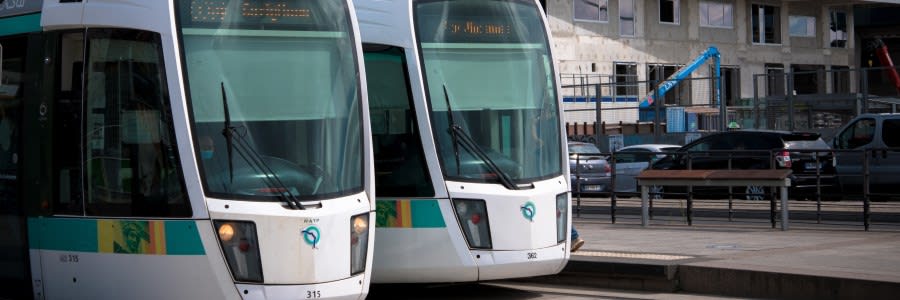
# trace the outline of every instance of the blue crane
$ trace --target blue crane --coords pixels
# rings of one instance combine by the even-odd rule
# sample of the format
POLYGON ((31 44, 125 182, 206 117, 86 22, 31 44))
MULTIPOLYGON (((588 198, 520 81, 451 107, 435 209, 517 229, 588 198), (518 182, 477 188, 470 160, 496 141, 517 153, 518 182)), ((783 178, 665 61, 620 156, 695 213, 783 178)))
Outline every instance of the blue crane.
POLYGON ((715 65, 715 98, 716 104, 720 104, 720 82, 721 78, 720 65, 720 53, 716 47, 711 46, 707 49, 691 62, 678 70, 663 82, 653 91, 643 98, 640 104, 640 108, 648 107, 654 103, 654 97, 661 97, 675 86, 679 82, 689 76, 692 72, 705 63, 708 59, 713 58, 715 65))

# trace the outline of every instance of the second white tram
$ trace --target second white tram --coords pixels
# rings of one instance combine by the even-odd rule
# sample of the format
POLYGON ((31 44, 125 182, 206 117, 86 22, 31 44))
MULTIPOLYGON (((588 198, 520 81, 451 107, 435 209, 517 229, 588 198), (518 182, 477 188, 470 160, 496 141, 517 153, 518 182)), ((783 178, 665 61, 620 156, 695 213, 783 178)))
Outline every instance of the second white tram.
POLYGON ((373 282, 462 282, 554 274, 564 267, 569 257, 570 229, 570 202, 564 138, 553 62, 544 14, 535 0, 354 0, 359 19, 368 77, 376 174, 377 222, 373 282))
POLYGON ((158 0, 6 1, 0 11, 0 39, 3 83, 0 87, 0 227, 3 231, 0 276, 5 295, 13 298, 66 299, 365 299, 371 277, 374 186, 365 77, 353 7, 349 1, 321 0, 158 0))

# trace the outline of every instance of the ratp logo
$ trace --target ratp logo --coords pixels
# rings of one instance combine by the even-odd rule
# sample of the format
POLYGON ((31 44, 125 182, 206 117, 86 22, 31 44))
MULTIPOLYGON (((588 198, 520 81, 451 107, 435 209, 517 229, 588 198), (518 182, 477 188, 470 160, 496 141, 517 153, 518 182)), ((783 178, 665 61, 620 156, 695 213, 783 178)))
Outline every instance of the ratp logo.
POLYGON ((520 207, 520 209, 524 218, 525 218, 531 222, 533 222, 533 219, 536 213, 536 207, 534 203, 530 201, 529 201, 524 204, 524 205, 520 207))
POLYGON ((301 233, 303 237, 304 242, 309 245, 314 249, 317 249, 317 246, 320 240, 320 230, 315 226, 310 226, 302 230, 301 233))

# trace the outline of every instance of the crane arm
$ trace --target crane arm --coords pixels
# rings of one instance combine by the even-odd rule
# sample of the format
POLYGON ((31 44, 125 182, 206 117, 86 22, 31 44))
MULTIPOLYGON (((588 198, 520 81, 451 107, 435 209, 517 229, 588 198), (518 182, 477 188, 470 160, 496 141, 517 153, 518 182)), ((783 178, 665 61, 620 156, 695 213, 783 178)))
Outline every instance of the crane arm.
POLYGON ((894 65, 888 51, 888 47, 879 38, 875 42, 875 52, 882 66, 889 68, 887 70, 888 76, 891 81, 894 85, 896 89, 900 92, 900 75, 894 65))
POLYGON ((715 64, 716 92, 717 90, 716 100, 717 104, 719 100, 718 96, 720 72, 720 53, 716 47, 711 46, 703 52, 691 62, 678 70, 665 81, 658 85, 656 89, 647 94, 640 103, 640 107, 648 107, 654 103, 654 97, 661 97, 667 92, 673 88, 677 83, 686 78, 695 70, 704 64, 709 59, 714 59, 715 64))

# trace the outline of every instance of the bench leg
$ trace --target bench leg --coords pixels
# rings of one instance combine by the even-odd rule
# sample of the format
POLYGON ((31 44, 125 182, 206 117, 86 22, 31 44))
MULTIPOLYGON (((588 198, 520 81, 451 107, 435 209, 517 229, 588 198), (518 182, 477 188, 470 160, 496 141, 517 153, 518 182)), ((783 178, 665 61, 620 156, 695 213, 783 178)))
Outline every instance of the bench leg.
POLYGON ((788 191, 787 187, 780 187, 781 203, 781 228, 784 232, 789 229, 788 219, 789 219, 788 196, 788 191))
POLYGON ((650 186, 646 185, 641 185, 641 223, 643 227, 649 227, 649 190, 650 186))

